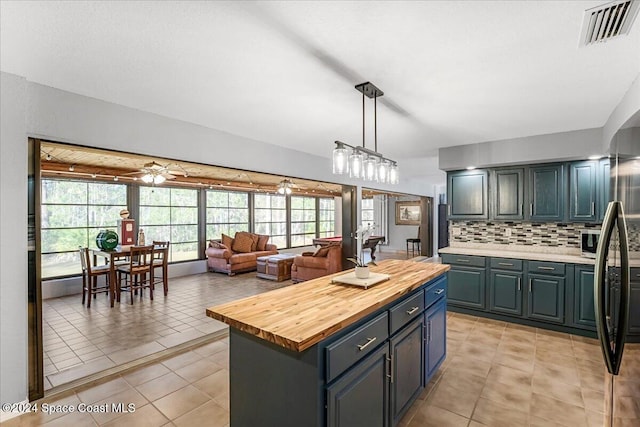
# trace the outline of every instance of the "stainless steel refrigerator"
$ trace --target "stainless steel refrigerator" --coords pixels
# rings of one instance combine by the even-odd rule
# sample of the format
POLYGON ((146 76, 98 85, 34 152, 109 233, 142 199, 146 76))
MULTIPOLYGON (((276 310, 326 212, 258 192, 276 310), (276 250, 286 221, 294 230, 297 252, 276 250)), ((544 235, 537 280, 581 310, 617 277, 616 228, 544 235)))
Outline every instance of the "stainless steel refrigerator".
MULTIPOLYGON (((630 337, 640 318, 640 157, 635 150, 640 150, 640 139, 629 139, 627 144, 613 144, 610 160, 610 194, 611 198, 604 218, 596 255, 594 293, 597 333, 602 348, 604 371, 604 426, 640 426, 640 344, 630 342, 630 337)), ((637 132, 630 135, 638 136, 637 132)))

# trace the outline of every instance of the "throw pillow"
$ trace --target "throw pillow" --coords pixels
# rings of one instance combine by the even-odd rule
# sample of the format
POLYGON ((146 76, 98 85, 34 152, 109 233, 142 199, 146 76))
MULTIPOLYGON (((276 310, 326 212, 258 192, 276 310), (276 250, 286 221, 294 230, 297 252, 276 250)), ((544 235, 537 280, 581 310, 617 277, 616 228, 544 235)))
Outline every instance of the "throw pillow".
POLYGON ((327 257, 328 254, 330 249, 330 246, 322 246, 324 247, 320 247, 313 255, 313 257, 327 257))
POLYGON ((229 236, 225 234, 222 234, 222 244, 228 248, 232 248, 233 247, 234 239, 229 236))
POLYGON ((227 249, 227 247, 221 243, 213 240, 211 240, 209 246, 213 248, 223 249, 227 249))
POLYGON ((266 235, 258 235, 257 250, 260 251, 264 251, 266 250, 266 246, 270 236, 266 235))
POLYGON ((235 252, 245 253, 252 252, 252 248, 254 244, 254 241, 250 234, 246 232, 237 232, 233 241, 232 250, 235 252))

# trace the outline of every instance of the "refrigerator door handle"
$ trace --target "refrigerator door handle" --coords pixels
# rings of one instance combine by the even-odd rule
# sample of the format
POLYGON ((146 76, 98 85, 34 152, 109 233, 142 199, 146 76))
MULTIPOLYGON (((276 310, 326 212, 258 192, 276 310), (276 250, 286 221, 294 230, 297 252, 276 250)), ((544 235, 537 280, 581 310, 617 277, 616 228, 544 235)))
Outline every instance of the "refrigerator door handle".
POLYGON ((622 203, 618 201, 609 202, 603 222, 600 242, 597 249, 594 276, 594 299, 596 323, 596 327, 607 369, 612 375, 617 375, 619 371, 626 337, 626 327, 629 309, 629 272, 627 232, 622 203), (621 270, 620 314, 617 323, 611 331, 608 325, 606 310, 606 292, 607 258, 613 230, 616 223, 620 242, 621 270), (612 331, 615 336, 613 341, 611 335, 612 331))

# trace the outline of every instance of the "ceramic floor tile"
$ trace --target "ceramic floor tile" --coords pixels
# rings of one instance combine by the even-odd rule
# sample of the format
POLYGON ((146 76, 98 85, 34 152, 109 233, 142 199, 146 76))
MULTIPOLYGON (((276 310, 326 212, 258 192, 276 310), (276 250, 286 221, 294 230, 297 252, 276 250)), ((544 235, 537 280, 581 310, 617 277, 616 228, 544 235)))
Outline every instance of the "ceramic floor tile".
POLYGON ((225 369, 220 369, 214 373, 203 378, 193 383, 193 385, 211 397, 216 398, 229 393, 229 372, 225 369))
POLYGON ((533 391, 538 394, 553 398, 576 406, 585 408, 582 396, 582 389, 578 386, 571 385, 561 381, 561 380, 552 376, 546 376, 534 375, 533 380, 533 391))
POLYGON ((441 383, 434 390, 427 400, 425 404, 436 406, 459 415, 463 417, 470 418, 480 394, 481 393, 470 390, 463 390, 441 383))
POLYGON ((497 382, 510 387, 529 387, 531 384, 532 374, 516 369, 500 365, 493 365, 487 378, 487 382, 497 382))
POLYGON ((220 406, 214 401, 210 401, 177 418, 173 422, 176 426, 181 427, 201 426, 205 425, 216 426, 223 426, 229 423, 230 418, 228 410, 220 406))
POLYGON ((130 385, 135 386, 142 384, 151 380, 157 378, 170 372, 170 370, 164 365, 160 363, 153 363, 153 364, 140 368, 128 373, 123 375, 123 377, 130 385))
POLYGON ((582 426, 587 425, 587 418, 585 409, 568 403, 562 402, 547 396, 541 395, 537 393, 533 393, 531 405, 531 415, 544 419, 569 427, 582 426))
POLYGON ((152 427, 158 427, 168 425, 169 420, 157 409, 150 403, 139 408, 133 413, 119 416, 119 417, 108 423, 104 424, 105 427, 137 427, 141 426, 152 427))
POLYGON ((136 389, 150 401, 154 401, 168 394, 188 385, 188 382, 173 372, 171 372, 137 386, 136 389))
POLYGON ((480 398, 473 412, 472 419, 488 426, 497 427, 503 427, 526 426, 528 423, 528 416, 527 412, 517 410, 512 407, 507 407, 495 402, 484 398, 480 398))
POLYGON ((425 404, 420 407, 407 425, 409 427, 465 427, 469 424, 469 419, 436 406, 425 404))
POLYGON ((532 395, 532 387, 530 386, 510 387, 497 382, 489 382, 484 387, 481 393, 481 397, 484 399, 490 400, 499 404, 502 406, 523 412, 528 414, 532 395))
POLYGON ((93 403, 98 401, 125 391, 131 389, 131 387, 124 379, 117 377, 118 378, 102 381, 96 385, 89 385, 77 391, 77 394, 80 400, 85 403, 93 403))
POLYGON ((189 385, 152 402, 155 407, 165 416, 171 420, 173 420, 197 408, 210 400, 208 396, 193 386, 189 385))
POLYGON ((578 371, 575 367, 557 365, 544 362, 536 362, 534 370, 534 375, 540 377, 546 377, 575 386, 580 386, 581 384, 580 377, 578 371))

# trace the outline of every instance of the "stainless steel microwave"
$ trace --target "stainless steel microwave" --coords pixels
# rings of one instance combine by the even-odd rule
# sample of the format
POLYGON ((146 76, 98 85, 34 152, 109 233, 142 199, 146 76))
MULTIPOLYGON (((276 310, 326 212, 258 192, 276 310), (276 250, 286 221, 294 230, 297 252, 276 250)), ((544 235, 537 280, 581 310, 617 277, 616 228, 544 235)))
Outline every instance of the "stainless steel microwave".
POLYGON ((595 258, 599 240, 600 236, 600 229, 585 229, 581 231, 581 250, 582 256, 591 258, 595 258))

